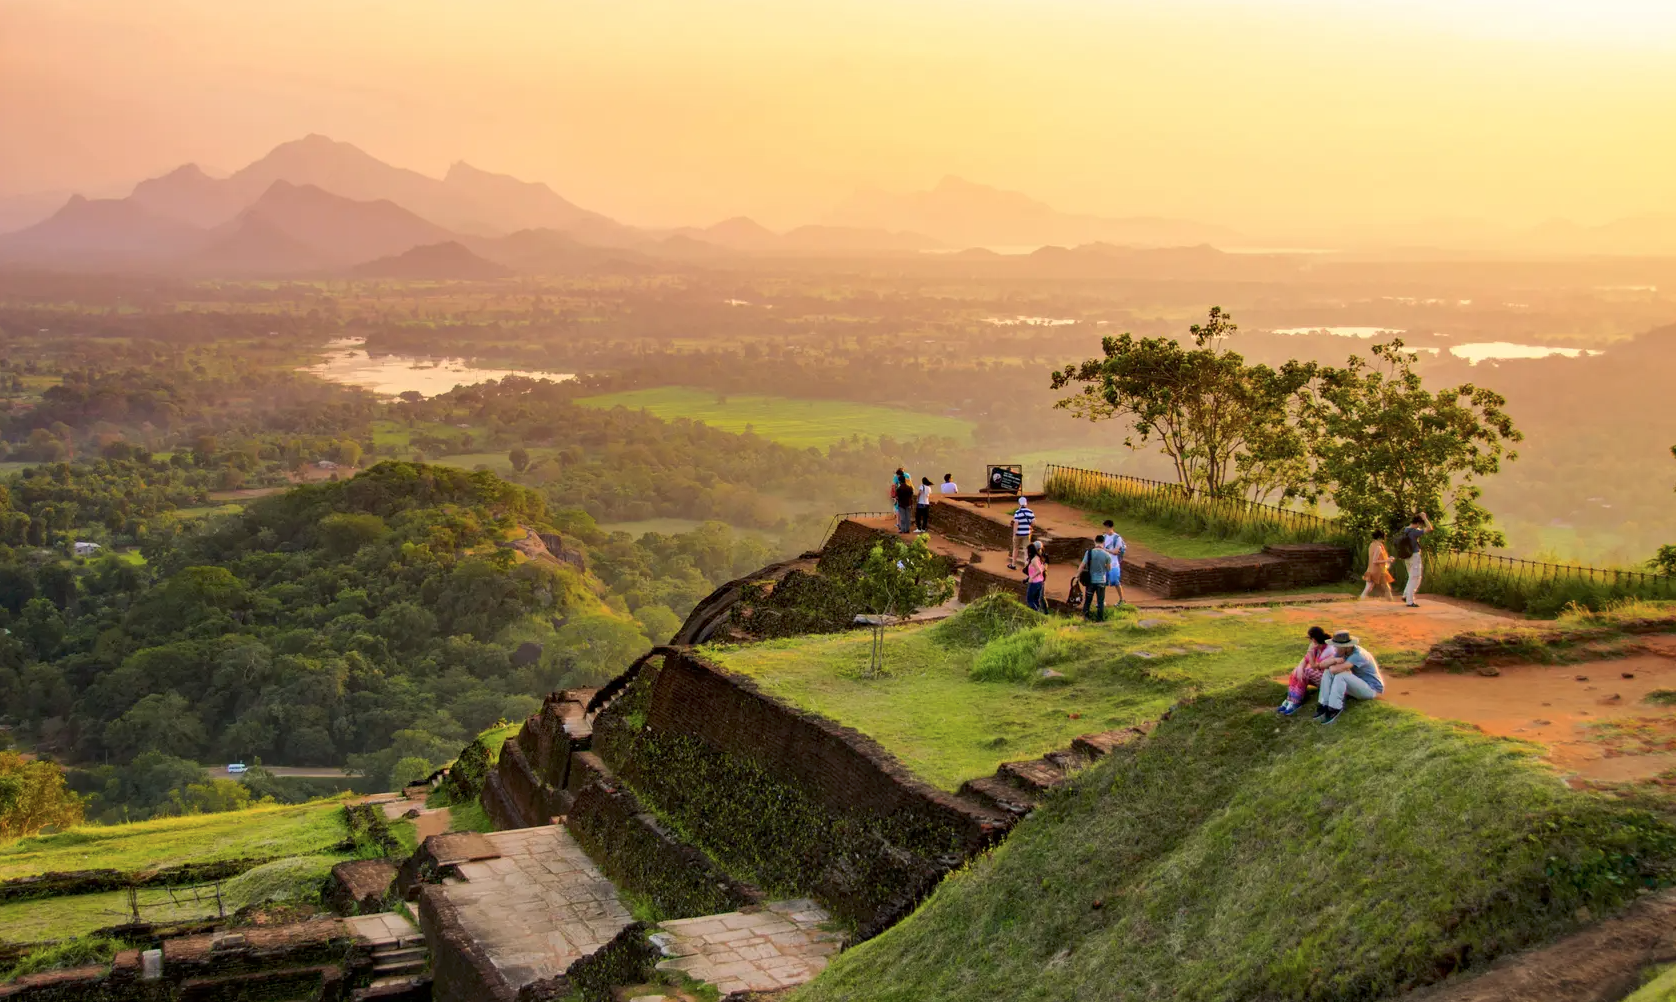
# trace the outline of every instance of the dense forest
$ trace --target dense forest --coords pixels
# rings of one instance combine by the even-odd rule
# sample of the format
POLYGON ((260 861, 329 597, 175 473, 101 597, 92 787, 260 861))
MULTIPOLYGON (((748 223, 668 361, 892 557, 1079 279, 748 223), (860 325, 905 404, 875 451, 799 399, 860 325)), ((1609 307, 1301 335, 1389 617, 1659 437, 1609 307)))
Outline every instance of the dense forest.
MULTIPOLYGON (((387 461, 350 480, 307 485, 255 502, 246 510, 146 538, 138 553, 107 553, 86 560, 30 545, 0 548, 0 704, 32 746, 76 763, 126 766, 101 772, 100 788, 142 787, 157 774, 192 774, 182 762, 252 759, 287 765, 354 765, 382 777, 402 761, 445 762, 469 735, 502 719, 519 719, 540 704, 537 695, 566 682, 599 681, 678 625, 680 616, 717 583, 763 563, 768 552, 718 523, 679 537, 604 534, 583 511, 549 512, 540 494, 483 472, 387 461)), ((157 463, 160 481, 177 472, 157 463)))

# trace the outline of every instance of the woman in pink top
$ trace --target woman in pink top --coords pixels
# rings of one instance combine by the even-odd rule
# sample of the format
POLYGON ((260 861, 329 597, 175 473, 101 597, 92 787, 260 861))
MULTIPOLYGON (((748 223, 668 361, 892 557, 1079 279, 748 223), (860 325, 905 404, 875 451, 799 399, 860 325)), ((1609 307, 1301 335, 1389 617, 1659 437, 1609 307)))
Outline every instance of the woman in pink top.
POLYGON ((1027 549, 1027 562, 1025 574, 1027 583, 1026 603, 1029 608, 1046 614, 1045 591, 1046 564, 1040 544, 1032 542, 1027 549))
POLYGON ((1310 645, 1304 657, 1293 670, 1289 680, 1287 697, 1277 709, 1283 715, 1290 716, 1302 705, 1311 686, 1319 686, 1327 662, 1335 661, 1338 656, 1337 648, 1330 642, 1328 634, 1320 626, 1312 626, 1308 631, 1310 645))

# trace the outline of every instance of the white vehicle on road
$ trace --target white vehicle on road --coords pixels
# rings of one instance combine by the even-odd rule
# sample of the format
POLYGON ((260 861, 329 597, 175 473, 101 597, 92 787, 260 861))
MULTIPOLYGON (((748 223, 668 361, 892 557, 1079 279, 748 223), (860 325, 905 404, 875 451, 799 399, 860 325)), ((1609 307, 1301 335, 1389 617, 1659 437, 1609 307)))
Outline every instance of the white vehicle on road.
POLYGON ((230 774, 240 774, 246 772, 248 767, 243 762, 236 762, 226 765, 226 771, 230 774))

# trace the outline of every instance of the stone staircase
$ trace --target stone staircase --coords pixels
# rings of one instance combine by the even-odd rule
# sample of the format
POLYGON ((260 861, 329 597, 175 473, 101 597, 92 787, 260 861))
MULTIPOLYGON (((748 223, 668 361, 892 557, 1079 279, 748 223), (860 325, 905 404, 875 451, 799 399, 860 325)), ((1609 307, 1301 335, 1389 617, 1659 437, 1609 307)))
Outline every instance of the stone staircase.
POLYGON ((353 1000, 386 1000, 429 997, 430 954, 423 934, 404 916, 394 911, 347 917, 343 922, 355 936, 359 948, 367 953, 367 963, 357 968, 371 968, 360 975, 369 978, 366 984, 351 991, 353 1000))
POLYGON ((966 781, 959 790, 962 795, 991 808, 1021 818, 1036 808, 1050 791, 1065 782, 1073 772, 1092 765, 1118 747, 1140 739, 1150 732, 1154 725, 1150 724, 1081 736, 1074 739, 1070 748, 1051 752, 1037 759, 1002 764, 992 776, 966 781))

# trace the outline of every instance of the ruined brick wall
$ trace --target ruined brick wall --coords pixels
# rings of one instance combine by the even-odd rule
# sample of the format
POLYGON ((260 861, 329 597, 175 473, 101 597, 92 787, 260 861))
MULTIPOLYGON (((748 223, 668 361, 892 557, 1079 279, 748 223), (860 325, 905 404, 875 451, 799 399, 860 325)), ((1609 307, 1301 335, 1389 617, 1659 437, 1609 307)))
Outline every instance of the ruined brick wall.
POLYGON ((929 513, 928 523, 932 531, 947 538, 981 549, 1007 549, 1010 545, 1010 529, 1006 519, 1016 504, 1016 499, 998 497, 987 515, 964 503, 934 500, 929 513))
POLYGON ((517 735, 503 744, 496 767, 488 773, 480 800, 491 820, 501 829, 534 827, 550 823, 552 817, 567 814, 571 799, 565 788, 572 753, 589 747, 584 721, 587 703, 595 694, 595 690, 564 690, 549 694, 541 710, 529 717, 517 735))
POLYGON ((687 651, 670 651, 594 720, 595 753, 641 798, 737 877, 751 879, 774 894, 813 895, 868 936, 901 917, 949 870, 999 838, 1011 820, 919 782, 877 744, 857 732, 763 694, 748 679, 728 672, 687 651))
MULTIPOLYGON (((1327 544, 1290 544, 1266 546, 1262 553, 1216 558, 1183 559, 1179 558, 1128 559, 1123 564, 1123 583, 1135 586, 1164 598, 1187 598, 1205 595, 1287 589, 1329 584, 1345 580, 1352 566, 1349 550, 1327 544)), ((958 596, 965 603, 996 591, 1014 593, 1023 601, 1026 586, 1019 573, 973 565, 963 571, 958 596)), ((1069 540, 1076 546, 1069 556, 1056 557, 1050 542, 1049 561, 1076 564, 1090 544, 1069 540)))
POLYGON ((916 779, 877 743, 856 731, 762 693, 748 678, 730 673, 690 652, 666 656, 649 704, 645 726, 654 731, 695 736, 723 753, 755 760, 780 780, 809 792, 823 807, 838 812, 914 818, 925 825, 954 831, 962 846, 975 851, 987 842, 982 818, 956 799, 916 779))
POLYGON ((437 885, 424 885, 419 888, 417 916, 431 954, 433 998, 449 1000, 471 1000, 475 1002, 514 1002, 518 994, 500 973, 488 955, 462 926, 456 908, 437 885))
POLYGON ((573 779, 575 798, 566 826, 581 847, 600 865, 602 872, 620 888, 647 897, 666 918, 685 918, 733 911, 759 901, 761 895, 715 867, 703 853, 681 841, 640 804, 633 792, 619 784, 591 752, 579 753, 573 779))
POLYGON ((1166 598, 1184 598, 1210 594, 1287 589, 1345 581, 1351 570, 1351 555, 1348 549, 1328 544, 1283 544, 1266 546, 1261 553, 1215 558, 1186 559, 1158 558, 1125 561, 1124 580, 1166 598))

